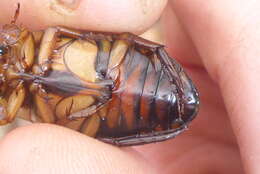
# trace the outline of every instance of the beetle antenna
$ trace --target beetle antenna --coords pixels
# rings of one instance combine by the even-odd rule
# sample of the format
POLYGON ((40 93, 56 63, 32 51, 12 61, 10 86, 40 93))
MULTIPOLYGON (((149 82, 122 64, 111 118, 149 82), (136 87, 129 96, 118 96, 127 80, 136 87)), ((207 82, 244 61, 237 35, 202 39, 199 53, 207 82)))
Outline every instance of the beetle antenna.
POLYGON ((15 24, 16 21, 19 15, 20 9, 20 3, 17 4, 17 10, 16 8, 15 14, 12 21, 11 20, 11 24, 15 24))

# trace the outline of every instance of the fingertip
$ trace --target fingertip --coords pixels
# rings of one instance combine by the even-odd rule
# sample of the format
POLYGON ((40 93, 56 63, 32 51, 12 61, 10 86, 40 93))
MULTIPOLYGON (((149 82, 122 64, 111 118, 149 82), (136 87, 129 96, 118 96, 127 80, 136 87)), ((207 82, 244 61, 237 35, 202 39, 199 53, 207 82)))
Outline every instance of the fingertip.
POLYGON ((99 141, 63 127, 46 124, 33 124, 33 125, 22 127, 10 132, 0 143, 0 171, 6 174, 13 173, 17 173, 18 170, 20 174, 27 173, 74 173, 128 173, 144 173, 146 170, 146 164, 142 159, 111 145, 106 144, 99 141))
MULTIPOLYGON (((151 0, 143 0, 133 1, 127 0, 123 1, 111 0, 107 1, 97 0, 76 0, 72 1, 64 0, 48 0, 36 1, 20 0, 21 8, 18 22, 22 22, 22 24, 33 29, 45 28, 46 26, 61 25, 82 29, 119 32, 141 32, 149 27, 158 19, 168 0, 159 0, 155 1, 151 0)), ((15 0, 11 1, 1 1, 0 4, 3 7, 13 7, 12 9, 8 8, 2 8, 2 15, 0 17, 0 21, 8 23, 13 15, 16 7, 15 4, 15 0)))

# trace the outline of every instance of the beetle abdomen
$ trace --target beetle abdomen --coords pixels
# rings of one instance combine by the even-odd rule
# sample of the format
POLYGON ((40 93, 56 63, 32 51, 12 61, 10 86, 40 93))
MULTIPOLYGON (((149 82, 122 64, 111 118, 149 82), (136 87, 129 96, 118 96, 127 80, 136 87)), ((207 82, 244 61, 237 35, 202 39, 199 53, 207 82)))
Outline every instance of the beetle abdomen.
POLYGON ((142 54, 133 48, 127 51, 124 62, 120 68, 120 84, 117 90, 113 92, 114 100, 118 100, 118 102, 109 104, 107 117, 101 122, 103 122, 99 136, 110 136, 115 137, 126 136, 137 133, 148 132, 159 130, 164 130, 170 128, 171 124, 170 123, 176 112, 176 107, 175 110, 176 100, 171 88, 172 88, 166 74, 162 69, 155 70, 150 58, 147 56, 142 54))

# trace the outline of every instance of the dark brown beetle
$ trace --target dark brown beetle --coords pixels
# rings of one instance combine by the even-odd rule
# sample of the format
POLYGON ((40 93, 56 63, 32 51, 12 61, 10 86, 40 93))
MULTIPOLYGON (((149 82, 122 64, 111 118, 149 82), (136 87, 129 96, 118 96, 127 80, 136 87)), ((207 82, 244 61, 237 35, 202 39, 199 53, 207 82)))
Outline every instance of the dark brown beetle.
POLYGON ((65 126, 101 140, 102 141, 120 146, 136 145, 167 140, 174 137, 185 130, 187 126, 197 113, 199 103, 198 94, 193 84, 182 68, 175 60, 170 58, 162 45, 149 41, 130 33, 115 34, 74 30, 62 27, 51 27, 41 32, 31 32, 24 28, 18 27, 15 22, 19 12, 19 5, 12 23, 4 25, 0 33, 0 124, 3 125, 12 122, 16 116, 35 122, 53 123, 65 126))

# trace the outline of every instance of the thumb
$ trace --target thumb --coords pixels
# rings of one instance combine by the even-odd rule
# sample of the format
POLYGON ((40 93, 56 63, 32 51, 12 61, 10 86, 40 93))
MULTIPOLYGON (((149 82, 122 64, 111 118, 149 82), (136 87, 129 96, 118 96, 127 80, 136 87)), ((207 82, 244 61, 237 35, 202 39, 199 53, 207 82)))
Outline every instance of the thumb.
POLYGON ((147 173, 153 173, 152 169, 148 165, 142 157, 133 151, 129 151, 112 146, 63 127, 46 124, 35 124, 23 127, 16 129, 8 134, 5 138, 0 141, 0 174, 13 174, 17 173, 22 174, 31 174, 35 173, 40 174, 55 174, 59 173, 68 174, 74 173, 81 174, 91 173, 100 174, 98 173, 129 174, 134 173, 138 174, 147 173))

